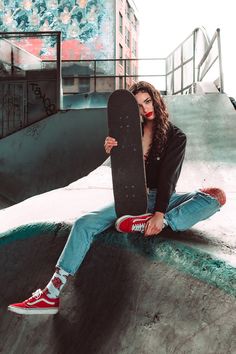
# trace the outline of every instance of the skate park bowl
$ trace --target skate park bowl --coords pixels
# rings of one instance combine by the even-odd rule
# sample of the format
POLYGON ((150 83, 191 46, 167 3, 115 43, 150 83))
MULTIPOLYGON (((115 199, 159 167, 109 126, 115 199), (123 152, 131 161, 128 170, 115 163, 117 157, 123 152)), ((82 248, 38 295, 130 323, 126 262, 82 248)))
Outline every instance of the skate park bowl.
POLYGON ((188 139, 186 157, 176 191, 184 192, 208 186, 216 186, 225 190, 228 199, 220 212, 186 231, 176 233, 167 228, 159 236, 148 239, 139 234, 120 234, 112 227, 98 235, 75 277, 70 278, 62 293, 59 315, 53 316, 19 316, 7 311, 7 305, 28 298, 34 290, 46 285, 54 271, 54 267, 67 238, 71 227, 76 218, 113 201, 110 162, 105 162, 87 175, 65 186, 28 198, 17 204, 11 205, 5 200, 1 199, 0 224, 1 305, 0 340, 0 353, 107 353, 161 353, 236 354, 235 326, 236 304, 235 240, 236 152, 235 140, 236 130, 236 113, 227 96, 223 94, 198 95, 169 96, 165 98, 170 114, 170 119, 186 133, 188 139))

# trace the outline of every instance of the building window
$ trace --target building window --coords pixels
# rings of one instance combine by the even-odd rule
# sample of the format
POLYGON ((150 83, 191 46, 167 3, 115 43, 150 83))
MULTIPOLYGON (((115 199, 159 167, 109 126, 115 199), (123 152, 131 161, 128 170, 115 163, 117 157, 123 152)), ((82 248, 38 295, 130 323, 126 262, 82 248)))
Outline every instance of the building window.
POLYGON ((82 93, 89 92, 90 90, 90 78, 80 78, 79 81, 79 92, 82 93))
POLYGON ((133 17, 133 24, 136 31, 137 29, 137 25, 138 21, 135 15, 133 17))
POLYGON ((134 80, 135 78, 138 74, 138 72, 137 67, 135 61, 133 64, 133 72, 134 80))
POLYGON ((133 40, 132 51, 133 54, 136 58, 137 54, 137 45, 135 40, 133 40))
POLYGON ((69 78, 71 77, 66 77, 68 78, 63 78, 63 86, 74 86, 74 83, 75 81, 73 77, 69 78))
POLYGON ((119 78, 119 88, 122 89, 123 89, 123 85, 124 87, 123 82, 123 78, 121 75, 119 78))
POLYGON ((123 48, 121 44, 119 44, 119 61, 120 65, 123 65, 123 48))
POLYGON ((127 47, 130 47, 130 33, 128 29, 127 28, 126 26, 125 33, 125 45, 126 43, 127 47))
POLYGON ((126 75, 130 75, 131 73, 131 59, 130 61, 129 57, 125 58, 127 59, 126 62, 126 75))
POLYGON ((130 19, 131 9, 131 7, 129 3, 128 2, 127 0, 126 2, 125 11, 126 15, 128 18, 129 19, 130 19))
POLYGON ((122 35, 123 33, 123 17, 121 13, 119 13, 119 30, 122 35))

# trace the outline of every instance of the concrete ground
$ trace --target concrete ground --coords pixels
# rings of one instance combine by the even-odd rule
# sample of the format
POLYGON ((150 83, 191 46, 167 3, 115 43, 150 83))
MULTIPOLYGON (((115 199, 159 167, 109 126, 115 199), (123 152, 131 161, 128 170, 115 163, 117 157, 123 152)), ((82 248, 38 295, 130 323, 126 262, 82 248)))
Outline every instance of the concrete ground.
MULTIPOLYGON (((55 353, 108 354, 112 353, 139 354, 236 354, 236 283, 235 258, 236 240, 235 236, 236 156, 235 136, 236 132, 236 114, 226 95, 214 95, 200 96, 179 96, 166 98, 172 120, 187 133, 188 139, 186 159, 178 186, 178 191, 186 191, 210 185, 218 186, 224 189, 227 195, 227 203, 220 212, 209 219, 198 224, 189 231, 175 233, 168 229, 157 238, 145 239, 140 235, 119 234, 112 228, 98 236, 76 276, 70 279, 67 286, 63 290, 60 313, 55 316, 20 316, 6 311, 8 304, 25 298, 38 288, 45 286, 54 270, 54 266, 64 244, 69 231, 62 222, 48 232, 47 227, 35 237, 29 237, 36 233, 32 228, 26 239, 22 239, 22 233, 15 231, 14 240, 0 247, 0 300, 0 353, 8 354, 19 353, 55 353)), ((1 224, 7 218, 12 216, 11 211, 23 210, 27 202, 12 209, 6 208, 0 212, 1 224)), ((1 234, 10 240, 11 232, 1 234)))

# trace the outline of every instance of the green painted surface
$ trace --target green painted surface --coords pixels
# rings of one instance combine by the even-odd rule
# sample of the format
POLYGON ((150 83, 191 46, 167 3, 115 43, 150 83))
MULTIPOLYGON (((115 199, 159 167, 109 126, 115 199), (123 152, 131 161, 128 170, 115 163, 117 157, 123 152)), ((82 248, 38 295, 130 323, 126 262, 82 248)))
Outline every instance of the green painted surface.
POLYGON ((23 200, 33 195, 37 195, 66 185, 84 176, 93 170, 105 160, 106 156, 103 145, 107 130, 106 108, 98 109, 85 109, 65 111, 60 112, 48 118, 38 122, 5 138, 0 141, 0 194, 9 199, 18 202, 23 200), (92 136, 92 140, 87 138, 92 136))
POLYGON ((103 242, 103 243, 114 246, 122 247, 130 251, 135 252, 154 261, 164 262, 172 266, 180 271, 191 275, 199 279, 219 288, 229 294, 236 296, 236 269, 225 262, 197 249, 184 245, 177 241, 169 240, 166 238, 161 236, 148 239, 144 238, 141 234, 119 234, 113 231, 110 231, 102 234, 97 238, 103 242))
POLYGON ((60 229, 65 230, 65 231, 70 229, 70 227, 63 224, 51 223, 31 223, 33 224, 29 224, 17 227, 18 228, 11 229, 4 233, 0 234, 0 246, 11 243, 12 242, 17 240, 21 240, 29 238, 38 236, 43 234, 50 233, 53 235, 57 234, 60 229))
MULTIPOLYGON (((204 252, 182 244, 180 242, 168 239, 168 231, 164 231, 164 236, 155 237, 147 239, 140 234, 122 234, 117 232, 112 228, 97 236, 95 240, 109 246, 119 247, 138 254, 143 257, 147 258, 152 261, 163 262, 184 273, 189 274, 194 277, 222 290, 231 295, 236 296, 236 269, 225 262, 214 257, 204 252)), ((22 226, 0 235, 0 245, 7 244, 16 240, 25 239, 41 235, 45 233, 50 233, 54 236, 59 233, 65 235, 69 234, 70 226, 65 224, 47 223, 41 223, 37 224, 31 224, 22 226)))

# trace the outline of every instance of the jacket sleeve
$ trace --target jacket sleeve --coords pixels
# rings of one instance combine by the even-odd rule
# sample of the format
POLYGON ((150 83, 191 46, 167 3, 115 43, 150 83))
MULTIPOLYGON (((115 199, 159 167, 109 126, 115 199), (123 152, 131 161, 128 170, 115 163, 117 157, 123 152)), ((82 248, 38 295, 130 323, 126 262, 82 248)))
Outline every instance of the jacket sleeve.
POLYGON ((155 206, 155 211, 165 213, 169 203, 170 196, 174 192, 181 170, 184 158, 187 139, 185 134, 178 128, 172 125, 173 129, 169 136, 167 141, 167 145, 162 157, 161 161, 160 168, 158 175, 158 183, 157 198, 155 206))

